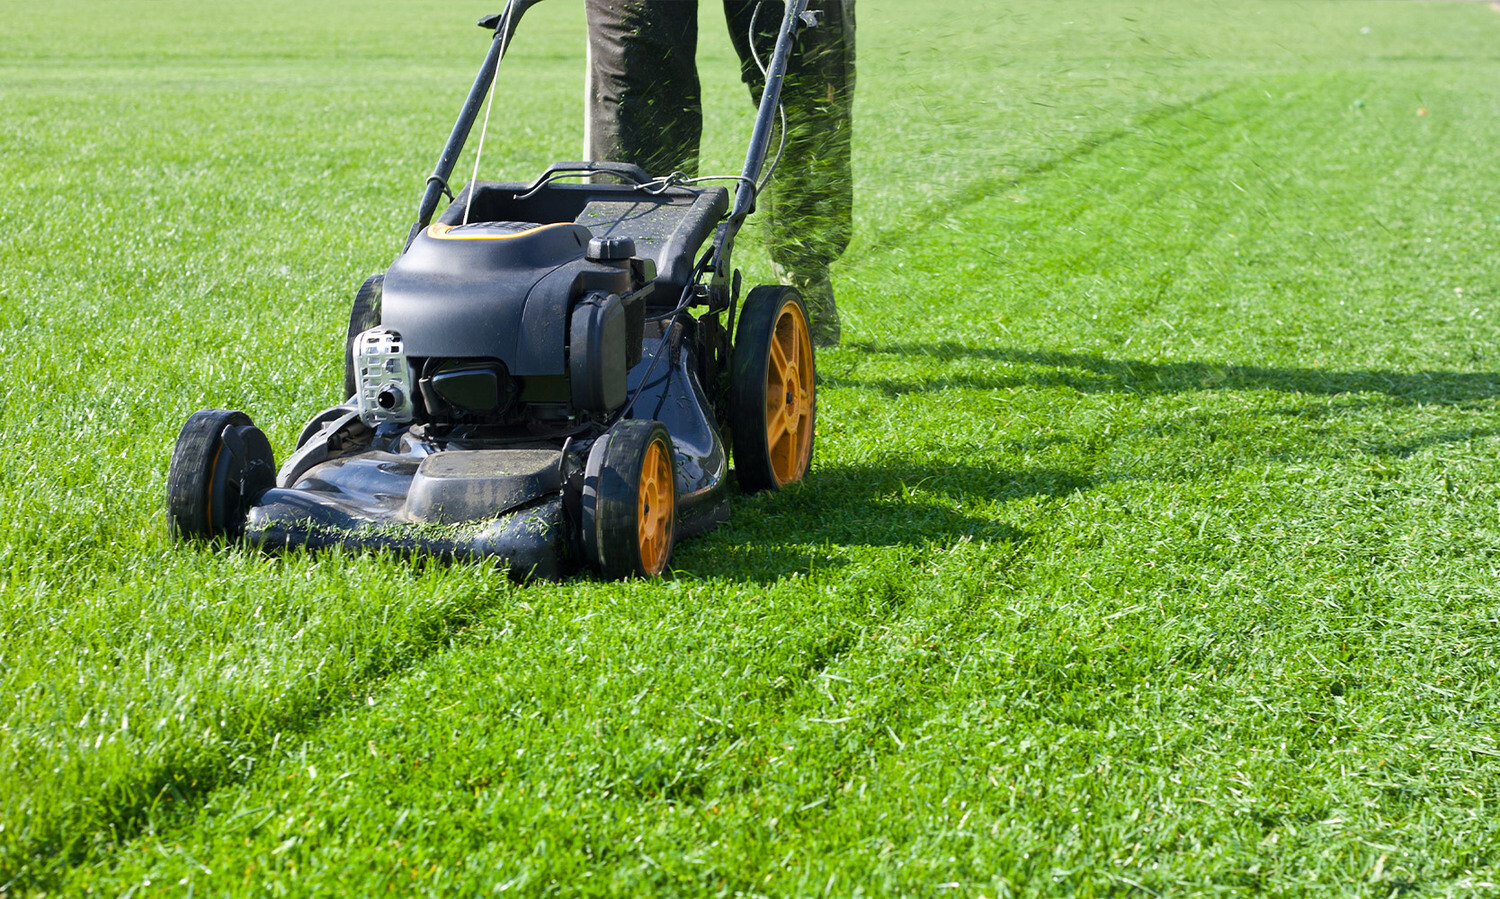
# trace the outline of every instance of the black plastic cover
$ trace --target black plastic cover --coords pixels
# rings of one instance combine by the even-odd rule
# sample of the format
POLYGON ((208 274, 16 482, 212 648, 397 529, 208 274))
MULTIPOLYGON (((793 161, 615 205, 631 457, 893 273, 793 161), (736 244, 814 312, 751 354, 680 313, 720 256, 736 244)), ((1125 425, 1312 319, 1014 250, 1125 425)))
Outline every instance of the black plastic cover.
POLYGON ((573 221, 588 228, 593 237, 630 237, 636 246, 636 255, 653 262, 659 291, 653 301, 674 306, 683 289, 693 280, 695 257, 729 209, 729 196, 723 187, 673 187, 661 193, 647 193, 625 184, 586 184, 553 182, 532 191, 532 184, 480 181, 466 185, 437 221, 457 225, 467 210, 469 221, 508 219, 538 222, 573 221))
POLYGON ((435 236, 441 225, 420 232, 408 250, 387 271, 383 287, 382 324, 401 334, 408 357, 485 357, 503 360, 513 375, 562 375, 570 298, 583 273, 583 256, 591 236, 587 229, 571 223, 560 223, 487 239, 480 232, 435 236))
POLYGON ((600 414, 622 407, 626 399, 626 383, 630 367, 626 313, 619 296, 591 294, 576 306, 572 315, 569 355, 569 374, 573 407, 600 414))

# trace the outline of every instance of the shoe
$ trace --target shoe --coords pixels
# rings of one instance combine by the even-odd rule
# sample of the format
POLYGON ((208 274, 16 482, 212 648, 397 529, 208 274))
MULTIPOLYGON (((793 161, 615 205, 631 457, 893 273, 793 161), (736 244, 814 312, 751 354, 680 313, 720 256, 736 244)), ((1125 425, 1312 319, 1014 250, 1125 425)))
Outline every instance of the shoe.
POLYGON ((795 287, 801 295, 808 315, 811 342, 817 347, 834 347, 840 343, 841 335, 840 317, 836 305, 830 278, 825 270, 819 274, 809 277, 787 272, 777 267, 780 283, 795 287))

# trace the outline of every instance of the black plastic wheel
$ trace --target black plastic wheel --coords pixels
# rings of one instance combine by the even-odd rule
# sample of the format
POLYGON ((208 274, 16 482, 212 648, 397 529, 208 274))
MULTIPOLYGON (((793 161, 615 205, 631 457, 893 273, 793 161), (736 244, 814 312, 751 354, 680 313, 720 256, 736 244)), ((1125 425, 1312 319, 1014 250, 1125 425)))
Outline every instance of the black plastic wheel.
POLYGON ((750 292, 741 311, 732 352, 728 410, 736 477, 744 492, 778 489, 805 477, 812 461, 815 428, 815 360, 805 308, 801 296, 792 287, 758 286, 750 292))
POLYGON ((301 449, 304 444, 318 434, 328 422, 336 420, 351 411, 350 407, 344 406, 337 406, 322 411, 309 420, 300 432, 295 444, 295 449, 301 449))
POLYGON ((594 444, 588 457, 581 508, 584 551, 589 564, 604 578, 656 577, 667 569, 675 536, 677 493, 673 443, 665 427, 658 422, 643 420, 622 420, 594 444))
POLYGON ((265 436, 243 412, 216 409, 199 411, 188 418, 178 436, 170 462, 167 501, 170 524, 175 535, 182 538, 211 539, 217 537, 234 538, 241 535, 250 506, 275 483, 274 455, 265 436))
POLYGON ((352 304, 345 343, 344 386, 343 398, 347 399, 359 392, 353 357, 354 339, 362 332, 381 324, 381 309, 383 285, 383 274, 377 273, 367 278, 360 287, 352 304))

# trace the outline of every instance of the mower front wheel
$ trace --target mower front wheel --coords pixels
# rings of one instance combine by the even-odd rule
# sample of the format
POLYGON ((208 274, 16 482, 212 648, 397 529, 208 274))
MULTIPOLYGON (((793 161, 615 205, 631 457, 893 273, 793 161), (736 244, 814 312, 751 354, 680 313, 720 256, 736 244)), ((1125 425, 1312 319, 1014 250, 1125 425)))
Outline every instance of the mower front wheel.
POLYGON ((677 493, 674 465, 675 452, 670 435, 661 423, 647 420, 622 420, 595 443, 588 456, 581 508, 584 552, 590 565, 604 578, 657 577, 666 570, 674 543, 677 493))
POLYGON ((275 464, 272 450, 263 432, 242 412, 216 409, 200 411, 190 416, 178 435, 169 467, 167 505, 172 532, 180 538, 236 538, 242 533, 250 507, 275 481, 275 464))
POLYGON ((745 493, 779 489, 802 479, 810 467, 813 450, 816 405, 814 355, 805 307, 799 292, 790 287, 757 286, 750 292, 741 311, 732 350, 729 416, 736 476, 745 493))

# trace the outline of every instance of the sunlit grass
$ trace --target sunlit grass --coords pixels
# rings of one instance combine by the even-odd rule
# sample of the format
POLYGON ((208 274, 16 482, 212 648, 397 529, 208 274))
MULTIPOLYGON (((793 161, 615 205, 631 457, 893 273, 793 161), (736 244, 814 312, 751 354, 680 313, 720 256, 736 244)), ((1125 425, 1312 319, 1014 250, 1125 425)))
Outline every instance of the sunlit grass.
MULTIPOLYGON (((660 583, 513 585, 491 568, 337 554, 276 556, 171 543, 162 510, 167 458, 181 420, 205 405, 246 409, 285 454, 304 419, 335 398, 346 305, 363 276, 388 265, 485 44, 472 23, 490 6, 119 3, 9 12, 0 72, 0 432, 0 894, 489 894, 1000 895, 1226 893, 1293 895, 1485 892, 1500 875, 1494 706, 1500 632, 1497 302, 1500 286, 1500 16, 1483 4, 943 3, 861 9, 856 242, 835 276, 847 343, 822 355, 817 459, 808 483, 780 494, 736 500, 731 524, 679 547, 676 574, 660 583)), ((582 22, 577 8, 539 4, 506 66, 485 171, 519 179, 579 152, 582 22)), ((713 10, 705 4, 701 61, 709 105, 704 171, 733 171, 750 109, 713 10)), ((742 258, 752 280, 767 273, 752 234, 742 258)))

